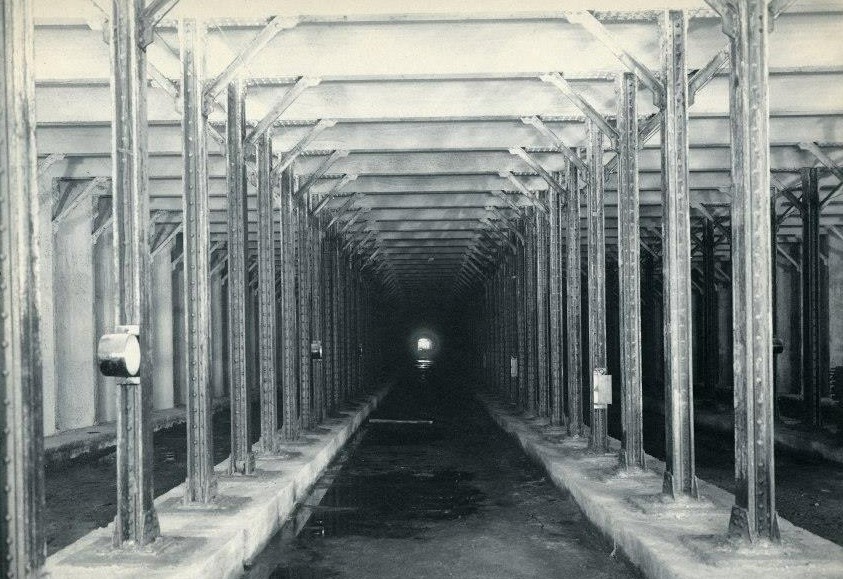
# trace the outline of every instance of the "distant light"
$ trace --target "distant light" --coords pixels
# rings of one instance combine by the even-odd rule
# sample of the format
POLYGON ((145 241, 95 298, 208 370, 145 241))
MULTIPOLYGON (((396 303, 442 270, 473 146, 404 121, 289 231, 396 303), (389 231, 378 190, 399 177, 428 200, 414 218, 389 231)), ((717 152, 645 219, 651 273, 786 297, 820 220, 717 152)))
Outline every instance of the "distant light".
POLYGON ((417 347, 419 351, 427 351, 431 350, 433 346, 432 341, 428 338, 420 338, 417 343, 417 347))

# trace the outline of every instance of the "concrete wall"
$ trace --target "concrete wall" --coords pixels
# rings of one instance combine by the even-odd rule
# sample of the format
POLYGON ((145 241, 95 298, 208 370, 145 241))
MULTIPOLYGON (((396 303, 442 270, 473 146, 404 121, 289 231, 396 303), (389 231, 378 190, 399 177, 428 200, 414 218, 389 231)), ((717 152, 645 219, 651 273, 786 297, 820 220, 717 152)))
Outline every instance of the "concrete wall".
POLYGON ((185 330, 184 289, 184 276, 181 244, 178 240, 174 245, 172 273, 172 294, 173 338, 172 347, 173 357, 174 403, 177 407, 186 404, 186 375, 184 334, 185 330))
MULTIPOLYGON (((791 263, 780 255, 777 260, 777 270, 776 297, 777 335, 784 343, 784 350, 776 359, 777 388, 779 394, 801 394, 801 274, 791 263)), ((798 263, 801 258, 799 244, 786 244, 780 242, 779 246, 798 263)))
POLYGON ((40 308, 41 317, 39 328, 40 332, 42 361, 43 421, 45 435, 53 434, 56 430, 56 393, 55 370, 53 293, 53 239, 52 212, 53 182, 45 179, 39 185, 39 268, 40 308))
POLYGON ((166 409, 174 407, 173 297, 171 249, 169 246, 160 249, 152 259, 152 290, 153 358, 154 362, 153 373, 153 409, 166 409))
POLYGON ((224 317, 223 285, 220 272, 212 276, 211 285, 211 380, 213 395, 216 398, 225 396, 227 391, 226 367, 224 358, 225 336, 227 329, 224 317))
POLYGON ((59 430, 93 425, 96 419, 96 388, 94 340, 95 336, 93 265, 93 251, 91 237, 93 210, 90 202, 82 202, 70 210, 55 226, 53 253, 54 329, 56 392, 56 422, 59 430))
MULTIPOLYGON (((115 297, 113 231, 109 226, 94 242, 93 252, 94 266, 94 286, 95 298, 94 303, 95 325, 95 332, 93 345, 95 353, 98 340, 103 334, 114 331, 116 324, 115 297)), ((116 420, 116 402, 118 385, 116 379, 103 376, 100 372, 95 371, 96 387, 97 423, 109 422, 116 420)))

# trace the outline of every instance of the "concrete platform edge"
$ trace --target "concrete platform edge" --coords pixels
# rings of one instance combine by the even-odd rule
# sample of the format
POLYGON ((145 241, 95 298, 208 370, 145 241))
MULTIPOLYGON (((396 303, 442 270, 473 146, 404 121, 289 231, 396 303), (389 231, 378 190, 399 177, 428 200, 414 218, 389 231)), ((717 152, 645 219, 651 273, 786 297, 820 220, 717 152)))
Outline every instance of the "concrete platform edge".
MULTIPOLYGON (((843 577, 843 548, 781 519, 782 546, 737 547, 727 541, 726 530, 734 495, 700 480, 700 493, 705 502, 685 505, 663 505, 656 500, 660 494, 664 463, 648 455, 648 470, 628 477, 619 475, 617 455, 593 455, 584 450, 584 441, 545 435, 544 425, 538 421, 514 415, 510 407, 481 392, 479 398, 497 424, 516 439, 527 454, 543 467, 558 487, 569 492, 589 520, 622 551, 631 562, 648 577, 663 578, 746 577, 772 579, 777 577, 798 578, 843 577)), ((611 439, 612 451, 620 450, 619 441, 611 439)))
POLYGON ((44 576, 52 578, 183 578, 211 579, 239 577, 246 566, 261 550, 292 513, 343 446, 378 406, 391 387, 386 385, 376 392, 351 402, 352 407, 340 412, 341 417, 327 420, 315 433, 304 433, 303 440, 283 445, 281 457, 257 457, 258 476, 237 478, 225 476, 227 460, 217 465, 220 506, 215 510, 190 510, 179 507, 183 490, 182 484, 155 499, 163 536, 150 546, 119 551, 110 548, 111 525, 94 531, 49 557, 44 568, 44 576))

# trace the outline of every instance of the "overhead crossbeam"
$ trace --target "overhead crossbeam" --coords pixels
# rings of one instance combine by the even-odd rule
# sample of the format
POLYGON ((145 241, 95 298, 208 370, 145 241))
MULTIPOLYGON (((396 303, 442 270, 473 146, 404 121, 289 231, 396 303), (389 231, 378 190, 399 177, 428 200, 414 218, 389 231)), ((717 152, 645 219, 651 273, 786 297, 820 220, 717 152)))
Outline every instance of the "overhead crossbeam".
POLYGON ((501 200, 505 202, 511 209, 519 213, 523 212, 523 208, 514 203, 505 192, 496 190, 494 191, 490 191, 490 194, 496 198, 501 200))
MULTIPOLYGON (((311 213, 311 215, 318 215, 332 199, 336 197, 344 186, 358 178, 357 174, 346 174, 328 191, 314 208, 311 213)), ((352 197, 357 196, 358 199, 363 194, 358 192, 350 196, 352 197)))
POLYGON ((565 78, 559 72, 553 72, 541 76, 540 79, 544 82, 551 84, 558 89, 584 114, 593 121, 608 138, 614 143, 617 141, 618 133, 605 118, 605 117, 577 93, 565 78))
POLYGON ((522 123, 532 126, 551 141, 558 150, 565 156, 567 160, 575 165, 583 174, 587 174, 587 167, 574 150, 571 148, 537 116, 521 118, 522 123))
POLYGON ((509 171, 505 171, 500 173, 499 172, 500 177, 505 178, 515 186, 517 190, 529 200, 530 200, 532 204, 544 213, 548 213, 548 209, 541 200, 514 175, 509 171))
POLYGON ((246 145, 254 145, 263 133, 267 131, 300 96, 309 88, 317 85, 322 81, 318 78, 308 77, 300 77, 295 84, 278 99, 269 110, 248 135, 246 139, 246 145))
POLYGON ((318 121, 316 125, 304 136, 299 140, 293 148, 286 152, 278 158, 273 168, 273 178, 289 167, 305 150, 308 145, 323 131, 336 125, 336 121, 324 119, 318 121))
POLYGON ((178 4, 179 0, 152 0, 145 8, 142 13, 139 37, 142 49, 146 47, 153 42, 154 29, 167 14, 178 4))
POLYGON ((822 208, 832 199, 838 195, 843 188, 843 171, 815 142, 804 142, 799 144, 800 148, 810 153, 818 159, 823 165, 827 167, 840 182, 838 186, 823 198, 820 204, 822 208))
POLYGON ((356 193, 349 197, 335 212, 334 216, 325 228, 326 231, 330 229, 342 216, 358 199, 362 197, 362 194, 356 193))
POLYGON ((53 216, 52 218, 54 222, 59 222, 65 217, 83 201, 90 198, 90 194, 97 188, 104 183, 108 182, 108 178, 104 177, 98 177, 93 179, 83 187, 79 188, 68 185, 53 207, 53 216), (76 190, 74 195, 72 190, 76 190))
POLYGON ((514 147, 509 149, 510 153, 519 157, 529 166, 538 173, 541 178, 560 195, 566 195, 566 191, 541 164, 538 160, 528 153, 521 147, 514 147))
POLYGON ((349 151, 345 150, 334 150, 331 155, 327 157, 299 188, 294 195, 298 198, 306 194, 319 179, 323 177, 336 161, 349 155, 349 151))
POLYGON ((210 82, 205 90, 205 102, 215 101, 217 97, 228 84, 241 74, 243 70, 253 58, 283 30, 295 27, 299 22, 299 18, 290 18, 272 17, 264 28, 258 33, 214 80, 210 82))
POLYGON ((498 207, 494 206, 487 206, 485 209, 495 214, 507 227, 516 237, 520 241, 523 245, 526 241, 517 228, 508 217, 503 214, 498 207))
POLYGON ((659 105, 664 97, 664 86, 655 73, 632 56, 629 52, 625 50, 600 21, 595 18, 590 12, 583 11, 569 12, 565 14, 567 20, 573 24, 578 24, 584 28, 606 47, 645 85, 651 90, 654 96, 654 104, 659 105))

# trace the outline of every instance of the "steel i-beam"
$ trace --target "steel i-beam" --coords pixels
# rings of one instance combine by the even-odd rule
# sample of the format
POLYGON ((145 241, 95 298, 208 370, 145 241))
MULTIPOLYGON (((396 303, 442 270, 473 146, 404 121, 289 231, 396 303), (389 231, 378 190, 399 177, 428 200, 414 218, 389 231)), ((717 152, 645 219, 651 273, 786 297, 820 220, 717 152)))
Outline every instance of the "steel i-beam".
POLYGON ((282 308, 283 352, 282 406, 283 412, 282 434, 285 440, 293 440, 299 437, 299 427, 298 400, 296 366, 297 357, 296 336, 296 268, 295 259, 296 231, 294 227, 293 200, 295 181, 291 171, 282 172, 280 188, 280 212, 282 248, 283 286, 282 308))
MULTIPOLYGON (((310 224, 309 235, 312 243, 309 249, 311 279, 311 297, 312 301, 311 316, 311 328, 312 340, 321 344, 323 337, 323 305, 324 301, 322 297, 323 283, 321 261, 321 238, 315 217, 310 224)), ((313 389, 313 424, 318 424, 322 422, 325 416, 325 409, 323 360, 319 358, 310 360, 313 389)), ((307 197, 307 214, 310 214, 311 199, 307 197)))
MULTIPOLYGON (((525 281, 526 277, 527 243, 518 246, 515 254, 516 264, 516 277, 515 298, 517 333, 518 396, 516 402, 520 410, 525 409, 526 394, 527 358, 528 339, 527 334, 527 313, 525 281)), ((523 237, 526 236, 525 223, 526 218, 519 219, 523 237)))
POLYGON ((148 158, 148 142, 146 104, 147 81, 146 51, 141 48, 140 29, 144 0, 114 0, 111 22, 111 47, 113 114, 112 147, 113 171, 113 216, 116 259, 115 277, 117 322, 121 326, 134 326, 138 328, 141 353, 140 378, 127 378, 118 386, 117 439, 117 514, 115 519, 113 540, 116 547, 130 541, 140 546, 150 543, 160 534, 158 520, 154 505, 152 429, 151 416, 152 336, 147 325, 151 317, 150 263, 148 238, 149 224, 148 172, 144 169, 148 158))
POLYGON ((277 340, 276 315, 276 283, 275 215, 272 170, 273 155, 272 150, 272 130, 268 129, 262 133, 258 139, 256 153, 258 172, 258 189, 257 194, 258 216, 258 244, 257 251, 258 273, 258 348, 259 352, 258 369, 261 425, 260 446, 264 453, 275 453, 278 449, 278 401, 276 367, 277 340))
POLYGON ((621 384, 622 424, 623 428, 621 462, 625 468, 644 468, 642 391, 640 278, 638 156, 637 79, 632 73, 623 73, 619 79, 618 96, 619 109, 618 114, 618 189, 620 312, 621 384))
POLYGON ((538 343, 537 322, 536 265, 537 246, 535 220, 534 219, 535 211, 532 211, 526 221, 527 225, 527 231, 525 236, 527 240, 525 292, 525 298, 527 305, 526 315, 527 347, 527 374, 526 378, 527 392, 526 411, 528 415, 535 416, 537 409, 538 353, 537 349, 538 343))
MULTIPOLYGON (((547 248, 548 230, 547 215, 554 209, 548 202, 549 209, 548 214, 535 214, 536 239, 536 317, 538 376, 538 413, 540 417, 545 418, 549 417, 549 398, 550 394, 548 348, 549 339, 548 330, 548 254, 547 248)), ((556 187, 551 188, 555 193, 556 187)))
POLYGON ((245 99, 244 86, 241 80, 235 80, 227 88, 227 177, 228 181, 227 212, 228 247, 229 369, 229 381, 231 416, 231 452, 228 471, 232 474, 252 474, 254 467, 254 459, 249 438, 250 406, 247 381, 247 314, 246 295, 249 290, 246 268, 248 240, 247 182, 244 147, 245 131, 245 99))
POLYGON ((311 242, 309 236, 309 214, 307 203, 301 199, 293 199, 297 206, 299 251, 298 256, 298 275, 299 281, 298 304, 299 335, 298 340, 299 362, 299 393, 300 421, 303 429, 312 429, 312 413, 310 345, 311 340, 310 325, 311 276, 310 263, 311 242))
MULTIPOLYGON (((551 426, 558 427, 563 426, 563 388, 564 372, 562 356, 563 349, 562 322, 561 284, 560 257, 561 252, 560 223, 565 199, 552 187, 548 192, 549 220, 549 241, 548 245, 549 259, 548 267, 549 289, 549 329, 551 420, 551 426)), ((560 174, 555 174, 554 178, 557 182, 561 182, 560 174)))
MULTIPOLYGON (((588 376, 590 385, 589 392, 594 392, 593 376, 596 369, 607 369, 606 346, 606 296, 605 235, 604 204, 603 134, 593 120, 589 118, 586 123, 587 141, 587 154, 590 173, 587 186, 587 221, 588 227, 587 250, 587 285, 588 299, 589 357, 588 376)), ((607 417, 607 408, 605 404, 596 404, 592 400, 591 404, 590 447, 595 452, 608 452, 607 417)))
POLYGON ((729 523, 730 534, 753 541, 759 539, 779 540, 779 531, 775 506, 773 411, 772 293, 770 271, 773 266, 771 248, 768 65, 769 0, 746 0, 728 3, 729 9, 723 16, 725 30, 730 37, 732 69, 730 75, 730 119, 732 150, 732 275, 734 328, 735 471, 736 475, 735 501, 729 523))
POLYGON ((183 195, 184 293, 184 315, 187 397, 186 419, 187 457, 184 502, 188 504, 206 504, 212 501, 216 493, 213 453, 212 401, 213 394, 210 381, 210 336, 211 326, 210 265, 209 260, 210 238, 207 160, 207 120, 203 108, 203 88, 205 64, 205 28, 192 19, 179 22, 179 32, 182 69, 183 195))
POLYGON ((804 405, 804 419, 806 424, 813 428, 819 428, 822 424, 821 399, 823 378, 821 373, 829 371, 824 366, 821 352, 822 344, 822 265, 820 259, 820 221, 821 205, 818 180, 818 170, 814 168, 804 168, 801 173, 802 183, 801 213, 802 219, 802 251, 801 272, 802 294, 802 333, 803 349, 802 362, 804 405))
POLYGON ((697 496, 697 482, 695 474, 694 445, 692 359, 690 208, 688 153, 688 82, 686 66, 686 47, 687 23, 685 14, 680 11, 665 11, 660 15, 661 63, 665 89, 661 142, 662 168, 664 315, 666 436, 666 466, 664 476, 663 492, 673 498, 697 496))
POLYGON ((36 167, 33 62, 33 30, 30 1, 26 0, 1 0, 0 5, 0 27, 3 37, 0 43, 0 159, 0 296, 0 367, 3 377, 0 381, 0 400, 5 401, 0 413, 3 429, 3 454, 0 466, 0 537, 0 577, 39 577, 46 551, 43 517, 44 499, 42 392, 42 366, 39 334, 38 265, 38 236, 33 226, 39 215, 36 167))

